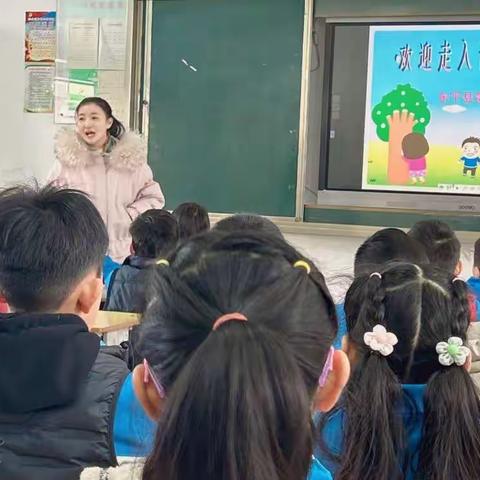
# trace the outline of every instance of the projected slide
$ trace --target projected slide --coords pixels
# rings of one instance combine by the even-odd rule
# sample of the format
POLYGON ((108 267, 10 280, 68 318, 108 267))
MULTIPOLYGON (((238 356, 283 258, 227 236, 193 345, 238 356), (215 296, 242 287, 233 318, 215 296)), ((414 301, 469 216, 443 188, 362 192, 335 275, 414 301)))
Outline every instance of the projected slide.
POLYGON ((362 188, 370 190, 407 191, 471 194, 480 194, 480 25, 430 25, 426 26, 386 26, 370 28, 369 59, 362 183, 362 188))

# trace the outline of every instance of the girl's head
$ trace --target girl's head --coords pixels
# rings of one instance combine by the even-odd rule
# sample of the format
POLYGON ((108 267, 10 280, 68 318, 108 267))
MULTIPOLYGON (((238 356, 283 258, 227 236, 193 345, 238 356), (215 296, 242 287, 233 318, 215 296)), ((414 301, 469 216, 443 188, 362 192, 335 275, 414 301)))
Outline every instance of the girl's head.
POLYGON ((403 138, 402 143, 402 149, 404 157, 408 159, 414 159, 421 158, 428 154, 430 148, 427 140, 423 134, 417 133, 410 133, 403 138))
POLYGON ((445 271, 433 266, 418 267, 412 264, 394 264, 379 272, 356 279, 347 294, 345 305, 348 334, 348 353, 354 365, 343 406, 346 412, 343 459, 338 474, 338 479, 365 478, 372 480, 386 480, 404 478, 400 473, 410 459, 404 454, 405 436, 400 412, 413 408, 402 394, 401 384, 426 384, 424 396, 424 426, 418 462, 418 478, 440 480, 459 478, 480 478, 480 432, 478 428, 480 405, 474 386, 467 371, 469 361, 462 365, 443 366, 439 361, 439 354, 436 349, 438 342, 447 342, 450 337, 459 337, 465 343, 469 319, 468 291, 466 284, 445 271), (386 356, 372 350, 365 342, 365 334, 372 331, 377 324, 396 335, 398 341, 390 355, 386 356))
POLYGON ((260 215, 252 214, 235 214, 219 221, 214 228, 219 231, 228 232, 250 231, 261 232, 283 239, 283 235, 279 227, 269 219, 260 215))
POLYGON ((179 239, 182 241, 186 240, 193 236, 208 230, 210 229, 210 222, 207 210, 197 203, 183 203, 176 208, 172 213, 177 220, 179 228, 179 239))
POLYGON ((354 273, 355 277, 374 272, 389 262, 409 262, 417 264, 429 263, 424 246, 399 229, 393 228, 387 228, 378 231, 366 240, 358 249, 355 256, 354 269, 354 273))
POLYGON ((312 451, 311 406, 327 410, 335 403, 348 375, 348 362, 342 351, 333 354, 333 368, 324 387, 319 388, 319 380, 337 330, 334 305, 321 273, 292 247, 280 239, 259 234, 211 232, 194 238, 181 246, 169 259, 170 266, 161 265, 156 269, 154 284, 155 297, 150 300, 141 329, 139 348, 150 366, 138 366, 134 374, 135 391, 150 416, 160 418, 155 448, 146 465, 143 478, 147 480, 162 477, 172 480, 209 479, 304 480, 308 472, 312 451), (214 328, 217 319, 231 312, 234 318, 214 328), (155 378, 159 388, 148 377, 155 378))
POLYGON ((105 100, 99 97, 88 97, 81 101, 76 108, 75 115, 76 128, 77 132, 87 145, 93 148, 103 148, 107 142, 110 134, 119 140, 125 131, 123 124, 114 117, 112 111, 110 104, 105 100))

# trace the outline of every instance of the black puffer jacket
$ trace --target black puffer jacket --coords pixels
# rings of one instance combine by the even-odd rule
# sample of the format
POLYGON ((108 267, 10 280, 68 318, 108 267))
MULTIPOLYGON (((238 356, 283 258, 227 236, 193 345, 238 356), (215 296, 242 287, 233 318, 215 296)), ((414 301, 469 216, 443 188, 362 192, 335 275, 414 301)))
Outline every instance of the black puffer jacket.
POLYGON ((149 268, 155 263, 155 259, 132 256, 127 258, 122 266, 113 272, 110 282, 105 305, 104 310, 139 313, 143 313, 146 307, 147 289, 150 282, 151 269, 149 268))
POLYGON ((128 373, 127 367, 124 361, 106 350, 99 350, 99 339, 95 334, 89 333, 85 323, 75 315, 14 314, 0 316, 0 480, 76 480, 85 466, 116 466, 116 459, 113 442, 113 423, 117 396, 128 373))

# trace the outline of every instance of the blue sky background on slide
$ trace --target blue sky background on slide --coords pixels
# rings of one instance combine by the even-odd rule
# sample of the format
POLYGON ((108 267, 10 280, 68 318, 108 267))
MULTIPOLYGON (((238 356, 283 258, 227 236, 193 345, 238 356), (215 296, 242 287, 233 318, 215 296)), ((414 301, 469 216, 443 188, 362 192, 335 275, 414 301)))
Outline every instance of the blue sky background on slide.
POLYGON ((480 25, 431 25, 427 26, 404 26, 370 27, 369 82, 367 86, 367 138, 377 141, 374 125, 369 116, 374 106, 381 101, 383 96, 400 84, 409 84, 424 94, 432 114, 431 121, 425 134, 431 143, 446 145, 458 145, 468 136, 480 136, 480 25))

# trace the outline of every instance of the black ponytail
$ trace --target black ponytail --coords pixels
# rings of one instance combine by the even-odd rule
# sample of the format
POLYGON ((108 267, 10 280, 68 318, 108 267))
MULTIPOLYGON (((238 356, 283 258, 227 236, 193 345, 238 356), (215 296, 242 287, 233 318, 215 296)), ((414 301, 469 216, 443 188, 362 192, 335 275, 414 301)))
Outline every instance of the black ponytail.
POLYGON ((100 97, 87 97, 80 102, 77 106, 75 112, 77 114, 82 106, 90 104, 94 104, 101 108, 105 114, 108 119, 112 118, 112 126, 108 129, 108 133, 113 137, 117 139, 120 139, 126 131, 124 126, 113 114, 112 109, 109 103, 104 99, 100 97))
POLYGON ((196 480, 226 479, 233 480, 306 480, 313 450, 313 430, 310 407, 327 354, 336 333, 334 306, 322 276, 311 263, 310 276, 304 268, 294 268, 293 264, 303 257, 283 240, 260 234, 209 232, 183 243, 169 258, 170 266, 156 269, 152 289, 153 295, 141 326, 139 350, 149 362, 167 392, 167 399, 159 425, 154 449, 144 468, 143 479, 196 480), (218 317, 229 312, 240 312, 249 319, 245 322, 227 322, 213 332, 212 327, 218 317))
MULTIPOLYGON (((420 450, 417 479, 441 480, 462 479, 480 479, 480 405, 479 396, 471 377, 464 366, 453 365, 448 367, 442 367, 429 378, 425 394, 425 411, 422 440, 420 450)), ((451 283, 450 291, 452 300, 451 323, 451 336, 458 336, 465 342, 470 315, 467 285, 462 281, 456 280, 451 283)), ((442 341, 448 341, 447 337, 442 341)))
MULTIPOLYGON (((334 478, 341 480, 361 479, 378 480, 394 480, 402 478, 399 452, 404 451, 403 438, 403 425, 396 411, 401 394, 401 386, 396 376, 389 366, 387 357, 373 351, 360 338, 357 347, 358 361, 346 390, 344 401, 341 407, 345 411, 346 421, 341 464, 334 478)), ((385 291, 378 273, 372 276, 364 280, 364 295, 358 317, 347 317, 348 328, 352 338, 363 337, 363 333, 372 330, 375 325, 385 326, 385 291)))

